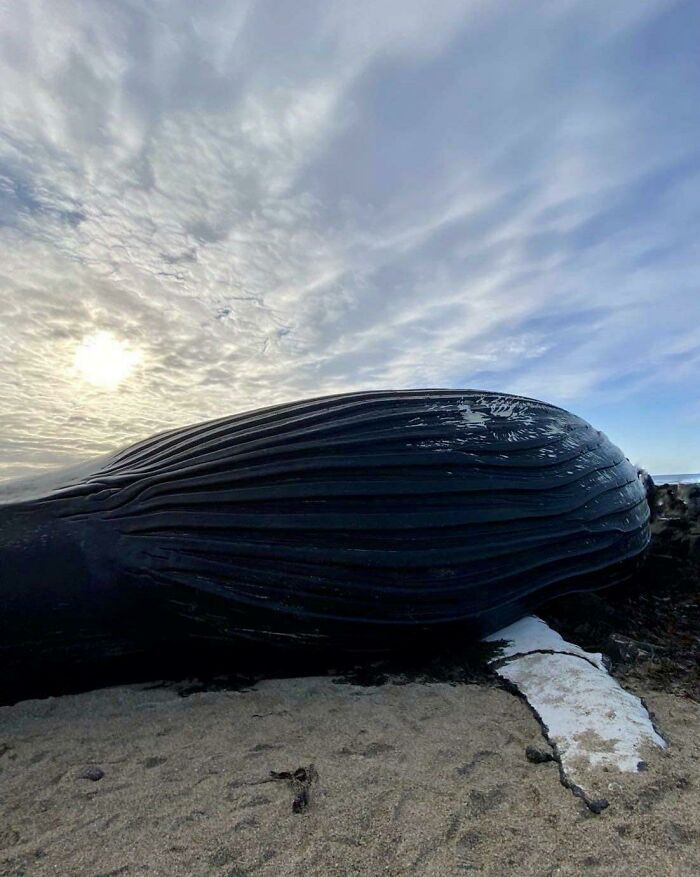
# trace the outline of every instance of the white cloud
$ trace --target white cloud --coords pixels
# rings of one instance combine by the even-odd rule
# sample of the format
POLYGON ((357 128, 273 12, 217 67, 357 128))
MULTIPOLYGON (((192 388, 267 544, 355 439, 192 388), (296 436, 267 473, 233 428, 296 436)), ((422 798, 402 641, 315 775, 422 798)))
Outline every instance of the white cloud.
POLYGON ((571 403, 690 381, 695 347, 686 339, 689 323, 700 317, 695 277, 699 170, 688 120, 694 92, 682 56, 642 50, 655 18, 674 8, 674 3, 543 2, 538 11, 501 2, 298 2, 280 15, 269 2, 56 4, 37 0, 0 11, 0 120, 0 305, 3 309, 0 391, 4 421, 0 447, 0 476, 93 453, 165 427, 304 395, 366 386, 487 385, 571 403), (100 330, 134 341, 145 351, 145 366, 113 392, 77 390, 68 363, 78 340, 100 330))

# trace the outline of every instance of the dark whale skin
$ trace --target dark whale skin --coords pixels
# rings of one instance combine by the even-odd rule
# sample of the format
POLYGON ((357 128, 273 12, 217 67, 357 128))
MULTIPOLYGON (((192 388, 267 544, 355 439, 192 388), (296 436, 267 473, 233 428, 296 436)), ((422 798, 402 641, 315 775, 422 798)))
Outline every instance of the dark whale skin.
POLYGON ((468 390, 363 391, 285 404, 166 432, 90 464, 50 476, 50 485, 12 483, 0 488, 0 663, 14 680, 56 671, 66 674, 116 658, 162 649, 189 650, 247 643, 377 652, 436 632, 475 637, 494 631, 554 595, 621 582, 633 574, 649 543, 649 508, 635 468, 606 436, 575 415, 553 405, 512 395, 468 390))

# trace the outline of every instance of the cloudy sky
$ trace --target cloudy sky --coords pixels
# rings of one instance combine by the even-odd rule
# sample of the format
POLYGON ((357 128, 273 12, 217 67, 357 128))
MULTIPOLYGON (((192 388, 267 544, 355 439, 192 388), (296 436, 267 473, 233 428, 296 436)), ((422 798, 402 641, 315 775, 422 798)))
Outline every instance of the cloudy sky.
POLYGON ((543 398, 572 409, 605 431, 634 460, 657 472, 700 471, 700 3, 669 0, 317 0, 149 0, 0 0, 0 478, 99 454, 160 429, 304 396, 363 388, 447 386, 505 390, 543 398))

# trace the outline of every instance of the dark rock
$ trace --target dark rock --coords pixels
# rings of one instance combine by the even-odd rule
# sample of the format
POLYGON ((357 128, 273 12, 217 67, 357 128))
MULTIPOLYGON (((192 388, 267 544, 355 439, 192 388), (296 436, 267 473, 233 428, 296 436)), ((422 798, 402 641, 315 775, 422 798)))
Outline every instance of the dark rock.
POLYGON ((82 772, 79 778, 83 779, 87 779, 93 781, 97 781, 101 780, 105 776, 104 771, 98 767, 91 767, 82 772))
POLYGON ((678 485, 683 488, 683 490, 685 501, 689 516, 696 519, 700 517, 700 485, 696 484, 689 484, 687 485, 678 485))
POLYGON ((655 518, 664 521, 685 518, 688 508, 685 501, 686 497, 685 485, 679 485, 665 484, 655 488, 653 496, 653 502, 655 518))
POLYGON ((628 663, 644 660, 653 659, 657 653, 656 647, 650 643, 633 639, 618 633, 612 633, 608 639, 606 651, 617 661, 628 663))
POLYGON ((603 798, 586 802, 590 810, 595 814, 599 814, 605 809, 609 806, 608 800, 603 798))
POLYGON ((528 761, 534 764, 546 763, 554 760, 554 755, 550 752, 531 745, 526 747, 525 753, 528 761))

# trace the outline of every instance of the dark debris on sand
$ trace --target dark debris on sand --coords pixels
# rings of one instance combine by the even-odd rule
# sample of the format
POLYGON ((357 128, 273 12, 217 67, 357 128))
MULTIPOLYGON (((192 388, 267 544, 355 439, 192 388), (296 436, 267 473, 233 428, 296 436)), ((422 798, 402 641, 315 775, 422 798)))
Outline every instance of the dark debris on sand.
POLYGON ((631 679, 651 688, 670 692, 700 701, 700 520, 700 485, 696 484, 657 486, 650 498, 653 513, 652 528, 653 538, 647 561, 638 575, 628 586, 595 593, 572 595, 553 602, 540 609, 539 614, 565 637, 590 650, 600 651, 612 658, 616 676, 631 679))
POLYGON ((292 812, 296 814, 304 812, 308 807, 310 803, 310 792, 312 784, 318 780, 318 774, 313 763, 306 767, 300 767, 293 771, 271 771, 270 776, 272 780, 287 782, 293 794, 292 803, 292 812))
POLYGON ((290 653, 283 669, 279 663, 252 663, 247 671, 227 673, 216 669, 200 671, 196 677, 155 681, 143 685, 144 689, 167 688, 175 691, 182 697, 209 691, 247 691, 266 678, 318 675, 332 676, 335 683, 361 686, 398 685, 414 682, 445 682, 451 684, 480 683, 501 684, 488 665, 488 660, 496 655, 500 644, 496 642, 483 642, 469 637, 458 643, 455 637, 447 637, 441 643, 428 639, 413 644, 413 648, 388 651, 384 656, 370 655, 336 655, 332 658, 319 656, 306 661, 298 655, 290 653))
POLYGON ((450 684, 484 683, 499 684, 487 661, 499 652, 499 643, 477 641, 458 646, 453 639, 448 639, 442 647, 437 646, 417 648, 409 652, 402 650, 384 658, 350 666, 338 672, 335 681, 340 684, 345 683, 362 686, 374 686, 388 684, 400 685, 415 682, 442 682, 450 684))

